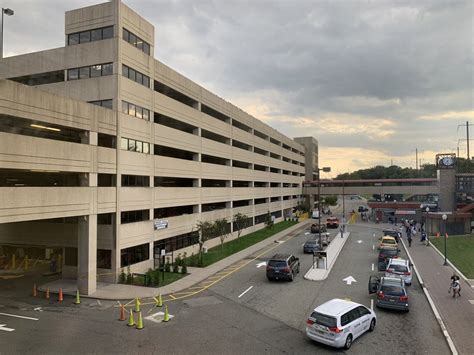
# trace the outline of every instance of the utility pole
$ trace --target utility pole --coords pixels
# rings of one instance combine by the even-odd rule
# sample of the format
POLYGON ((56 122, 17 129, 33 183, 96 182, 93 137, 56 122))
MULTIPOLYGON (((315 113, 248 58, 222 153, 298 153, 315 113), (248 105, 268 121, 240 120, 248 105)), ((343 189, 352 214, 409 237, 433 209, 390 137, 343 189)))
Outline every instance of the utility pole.
POLYGON ((418 172, 418 150, 416 147, 415 151, 416 153, 416 169, 418 172))
MULTIPOLYGON (((459 127, 463 127, 466 126, 466 135, 467 153, 467 157, 468 163, 470 160, 470 153, 469 140, 470 142, 469 135, 469 120, 468 122, 467 120, 465 125, 458 125, 458 129, 459 131, 459 127)), ((458 143, 459 145, 459 141, 458 139, 458 143)))

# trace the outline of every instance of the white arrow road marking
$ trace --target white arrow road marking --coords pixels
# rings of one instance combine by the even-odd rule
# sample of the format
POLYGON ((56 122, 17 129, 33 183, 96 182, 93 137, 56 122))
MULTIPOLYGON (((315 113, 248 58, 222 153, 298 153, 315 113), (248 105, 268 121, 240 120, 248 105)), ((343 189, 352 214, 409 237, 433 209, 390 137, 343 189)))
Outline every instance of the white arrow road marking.
POLYGON ((259 268, 263 266, 266 266, 267 264, 267 262, 263 262, 256 264, 256 267, 259 268))
POLYGON ((11 332, 15 330, 16 329, 8 328, 6 326, 6 324, 0 324, 0 330, 11 332))
POLYGON ((351 276, 349 276, 345 278, 344 277, 343 281, 346 282, 347 285, 351 285, 352 282, 358 282, 351 276))
POLYGON ((35 318, 23 316, 16 315, 4 313, 0 313, 0 315, 8 316, 18 318, 37 321, 40 319, 36 318, 35 318))
POLYGON ((310 234, 310 232, 306 232, 303 234, 308 235, 310 234))
POLYGON ((358 240, 358 241, 356 242, 360 244, 364 242, 362 240, 358 240))
POLYGON ((237 297, 240 298, 253 288, 253 286, 251 286, 242 293, 237 297))
POLYGON ((37 311, 42 312, 42 310, 43 312, 42 307, 37 307, 32 310, 37 311))

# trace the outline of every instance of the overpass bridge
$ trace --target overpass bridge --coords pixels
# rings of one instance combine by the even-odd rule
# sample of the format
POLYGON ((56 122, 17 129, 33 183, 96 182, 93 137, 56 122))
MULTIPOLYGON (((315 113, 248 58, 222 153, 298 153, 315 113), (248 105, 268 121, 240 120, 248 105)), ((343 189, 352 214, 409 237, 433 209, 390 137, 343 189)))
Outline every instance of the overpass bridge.
MULTIPOLYGON (((320 187, 321 195, 372 195, 377 194, 382 195, 439 195, 440 189, 438 179, 434 178, 413 178, 411 179, 376 179, 354 180, 320 180, 320 187)), ((306 181, 303 184, 303 194, 308 195, 318 195, 318 180, 306 181)))

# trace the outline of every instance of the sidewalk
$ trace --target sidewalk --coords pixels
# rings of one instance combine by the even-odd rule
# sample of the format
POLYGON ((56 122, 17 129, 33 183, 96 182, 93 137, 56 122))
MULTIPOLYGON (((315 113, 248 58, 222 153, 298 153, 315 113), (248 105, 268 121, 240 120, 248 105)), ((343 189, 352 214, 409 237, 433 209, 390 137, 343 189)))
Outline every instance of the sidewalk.
POLYGON ((314 265, 310 268, 304 276, 305 279, 313 281, 319 281, 323 280, 327 278, 340 252, 348 239, 350 232, 345 232, 342 239, 340 236, 340 233, 336 234, 335 236, 325 251, 327 254, 327 260, 326 258, 327 268, 317 268, 317 259, 314 265))
MULTIPOLYGON (((97 282, 97 291, 89 296, 81 295, 83 297, 97 299, 120 300, 129 300, 136 297, 143 298, 155 297, 159 293, 163 295, 174 293, 184 290, 200 282, 217 273, 223 269, 249 256, 270 244, 289 234, 303 230, 308 227, 312 223, 312 219, 307 219, 266 239, 252 246, 204 268, 198 268, 188 267, 188 271, 189 275, 171 284, 158 288, 137 286, 121 284, 112 284, 97 282)), ((75 295, 77 287, 77 281, 69 279, 60 279, 55 281, 42 285, 37 289, 44 292, 48 287, 52 293, 58 293, 61 287, 65 295, 75 295)))
POLYGON ((453 274, 454 270, 449 266, 443 266, 443 258, 435 251, 433 246, 427 247, 419 243, 415 238, 411 248, 407 248, 422 279, 423 287, 427 289, 450 335, 459 354, 472 354, 474 350, 473 326, 474 322, 474 292, 468 283, 462 281, 461 286, 461 297, 453 299, 452 295, 448 293, 450 278, 453 274))

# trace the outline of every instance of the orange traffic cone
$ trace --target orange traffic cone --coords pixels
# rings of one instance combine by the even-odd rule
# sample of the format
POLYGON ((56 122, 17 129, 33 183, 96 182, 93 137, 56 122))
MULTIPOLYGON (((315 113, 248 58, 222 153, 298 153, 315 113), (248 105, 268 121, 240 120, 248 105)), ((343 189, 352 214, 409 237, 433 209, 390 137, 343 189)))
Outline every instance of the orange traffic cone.
POLYGON ((126 320, 125 313, 125 309, 124 305, 121 305, 120 314, 119 321, 124 321, 126 320))
POLYGON ((36 284, 34 284, 33 289, 33 297, 37 297, 37 289, 36 284))
POLYGON ((62 288, 59 288, 58 302, 62 302, 63 300, 63 295, 62 288))
POLYGON ((50 299, 50 295, 49 286, 46 290, 46 294, 45 297, 46 299, 50 299))

